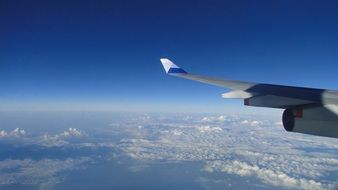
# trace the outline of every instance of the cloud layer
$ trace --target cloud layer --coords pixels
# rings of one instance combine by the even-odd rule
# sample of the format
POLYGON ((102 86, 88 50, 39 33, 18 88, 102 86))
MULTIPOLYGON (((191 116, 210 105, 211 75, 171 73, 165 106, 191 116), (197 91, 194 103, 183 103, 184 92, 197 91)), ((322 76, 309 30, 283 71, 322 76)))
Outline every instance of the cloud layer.
POLYGON ((126 139, 121 143, 120 148, 126 152, 132 158, 139 160, 186 161, 198 161, 205 162, 205 166, 204 170, 210 172, 223 172, 228 174, 246 177, 255 177, 264 184, 293 189, 325 189, 330 188, 334 182, 324 177, 338 172, 338 161, 336 139, 331 139, 325 138, 325 141, 320 137, 311 136, 285 132, 279 124, 281 122, 266 119, 258 120, 253 116, 243 116, 223 115, 221 116, 205 116, 192 119, 172 122, 168 120, 159 124, 155 121, 154 124, 148 123, 148 127, 138 128, 134 130, 138 132, 137 138, 131 139, 126 139), (329 149, 330 151, 320 151, 324 149, 329 149), (156 130, 156 136, 153 135, 156 130))
MULTIPOLYGON (((268 188, 277 187, 288 189, 313 189, 318 190, 332 188, 338 176, 338 150, 337 139, 325 138, 286 132, 282 127, 280 121, 265 117, 260 117, 249 115, 234 115, 229 115, 145 115, 129 117, 125 119, 115 121, 102 128, 95 128, 94 132, 76 128, 67 128, 56 133, 42 132, 37 135, 32 135, 28 129, 18 128, 6 131, 0 129, 0 142, 13 144, 17 147, 36 146, 43 150, 56 150, 60 152, 71 151, 59 158, 43 158, 35 159, 29 158, 17 159, 9 158, 0 160, 0 185, 21 184, 35 185, 42 188, 50 189, 56 184, 62 182, 64 174, 72 170, 84 168, 89 163, 98 158, 103 158, 109 160, 111 156, 118 157, 128 156, 136 161, 173 163, 182 162, 201 162, 204 166, 200 169, 207 174, 218 173, 242 177, 244 183, 246 178, 257 178, 257 185, 263 185, 268 188), (78 151, 80 154, 82 149, 86 152, 85 157, 70 153, 78 151)), ((139 171, 146 167, 129 167, 134 171, 139 171)), ((204 181, 209 181, 203 176, 204 181)))
POLYGON ((41 189, 50 189, 56 184, 62 181, 62 179, 59 174, 63 172, 68 172, 72 170, 79 169, 87 162, 91 161, 91 159, 87 157, 83 157, 76 159, 68 158, 63 160, 55 159, 49 159, 35 160, 29 159, 17 160, 9 159, 0 161, 0 185, 22 184, 23 185, 33 185, 37 186, 41 189))

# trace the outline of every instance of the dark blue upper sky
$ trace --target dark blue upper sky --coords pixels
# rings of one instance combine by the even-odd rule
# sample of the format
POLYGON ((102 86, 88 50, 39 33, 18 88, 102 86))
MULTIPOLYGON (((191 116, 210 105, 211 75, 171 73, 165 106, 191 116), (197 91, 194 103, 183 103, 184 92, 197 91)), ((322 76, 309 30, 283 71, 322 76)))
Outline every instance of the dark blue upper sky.
POLYGON ((28 1, 0 0, 0 101, 2 108, 18 110, 25 109, 110 109, 118 111, 135 110, 142 111, 195 110, 219 111, 228 107, 235 108, 242 105, 237 101, 222 100, 220 96, 224 89, 166 76, 159 61, 159 57, 168 57, 189 72, 219 77, 259 82, 338 89, 338 1, 159 1, 28 1))

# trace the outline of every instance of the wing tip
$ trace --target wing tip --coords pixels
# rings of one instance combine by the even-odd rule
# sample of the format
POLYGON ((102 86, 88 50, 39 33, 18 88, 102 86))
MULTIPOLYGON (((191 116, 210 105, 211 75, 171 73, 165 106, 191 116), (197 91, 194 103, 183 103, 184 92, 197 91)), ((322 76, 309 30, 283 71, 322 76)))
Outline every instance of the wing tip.
POLYGON ((183 70, 183 69, 174 64, 172 61, 167 58, 160 58, 160 60, 167 74, 187 74, 187 72, 183 70))

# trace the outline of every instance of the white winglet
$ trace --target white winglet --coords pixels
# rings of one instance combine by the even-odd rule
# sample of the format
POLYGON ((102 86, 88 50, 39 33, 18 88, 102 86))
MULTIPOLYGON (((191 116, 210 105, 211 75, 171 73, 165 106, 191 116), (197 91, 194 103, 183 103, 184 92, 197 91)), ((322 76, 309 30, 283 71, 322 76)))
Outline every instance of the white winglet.
POLYGON ((187 72, 182 69, 173 63, 173 62, 166 58, 161 58, 160 60, 167 74, 186 74, 187 72))

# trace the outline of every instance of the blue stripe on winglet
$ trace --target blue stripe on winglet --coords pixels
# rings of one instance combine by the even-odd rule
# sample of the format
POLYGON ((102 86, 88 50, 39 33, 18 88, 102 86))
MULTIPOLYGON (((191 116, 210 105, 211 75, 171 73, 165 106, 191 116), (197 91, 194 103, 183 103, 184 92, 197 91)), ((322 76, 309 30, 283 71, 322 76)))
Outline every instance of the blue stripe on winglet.
POLYGON ((187 72, 180 68, 170 68, 168 71, 168 73, 181 73, 186 74, 187 72))

